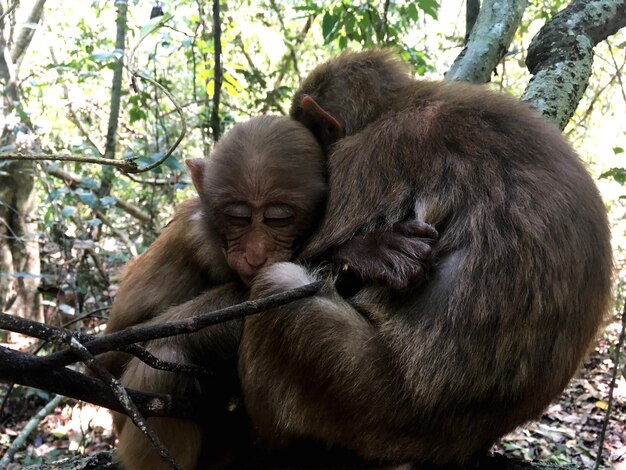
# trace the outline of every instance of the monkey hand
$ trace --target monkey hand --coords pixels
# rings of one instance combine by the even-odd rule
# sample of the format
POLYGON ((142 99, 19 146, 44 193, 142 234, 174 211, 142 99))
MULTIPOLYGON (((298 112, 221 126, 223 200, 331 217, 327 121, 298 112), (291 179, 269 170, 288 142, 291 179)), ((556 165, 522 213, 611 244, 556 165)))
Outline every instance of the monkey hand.
POLYGON ((415 220, 410 220, 394 224, 391 232, 373 232, 356 236, 334 250, 331 257, 334 264, 342 271, 355 273, 365 282, 381 282, 396 290, 402 290, 419 286, 428 278, 431 256, 431 247, 438 237, 437 231, 429 224, 415 220))

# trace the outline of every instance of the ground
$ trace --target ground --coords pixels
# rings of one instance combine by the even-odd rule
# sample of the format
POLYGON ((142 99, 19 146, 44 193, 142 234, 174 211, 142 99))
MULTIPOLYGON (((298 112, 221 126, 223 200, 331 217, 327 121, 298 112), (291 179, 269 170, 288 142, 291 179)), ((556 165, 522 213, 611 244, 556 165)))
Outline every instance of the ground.
MULTIPOLYGON (((621 328, 621 323, 616 321, 609 325, 577 375, 571 382, 558 401, 548 408, 540 420, 528 424, 503 438, 494 450, 512 456, 563 464, 574 464, 581 468, 593 468, 598 446, 598 439, 608 404, 608 400, 615 349, 621 328)), ((105 409, 68 399, 43 420, 29 438, 27 446, 15 454, 7 470, 15 470, 27 465, 49 462, 80 453, 92 453, 113 448, 114 444, 109 413, 105 409)), ((602 468, 626 470, 626 371, 623 367, 619 370, 614 393, 613 407, 605 436, 602 468)), ((11 393, 0 420, 0 458, 30 418, 51 398, 47 393, 17 386, 11 393)), ((0 402, 8 389, 7 384, 0 384, 0 402)), ((8 344, 13 348, 20 345, 8 344)))

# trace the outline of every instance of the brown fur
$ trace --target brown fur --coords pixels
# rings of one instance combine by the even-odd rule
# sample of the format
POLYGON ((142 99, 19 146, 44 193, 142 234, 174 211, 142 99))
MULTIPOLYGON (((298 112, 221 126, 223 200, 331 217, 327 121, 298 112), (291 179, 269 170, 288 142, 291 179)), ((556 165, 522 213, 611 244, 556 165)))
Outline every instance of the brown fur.
MULTIPOLYGON (((182 204, 173 220, 149 249, 127 267, 107 325, 106 334, 140 324, 158 323, 191 317, 246 300, 248 294, 245 282, 263 266, 291 259, 311 232, 326 195, 325 164, 321 150, 311 133, 302 125, 288 118, 265 116, 235 126, 217 145, 209 161, 194 160, 189 164, 199 197, 182 204), (233 206, 251 217, 232 217, 228 212, 233 206)), ((208 459, 217 458, 231 436, 228 431, 233 419, 227 409, 229 401, 238 391, 236 356, 243 322, 234 321, 205 329, 198 333, 149 342, 145 347, 162 360, 200 364, 212 372, 211 380, 200 382, 181 375, 152 369, 140 361, 119 353, 105 355, 106 365, 126 387, 148 392, 178 394, 201 393, 205 409, 198 410, 198 421, 209 423, 202 428, 193 421, 154 418, 149 421, 177 461, 186 469, 195 468, 203 437, 210 445, 204 451, 208 459)), ((120 414, 114 419, 120 440, 118 451, 121 460, 127 469, 167 468, 145 437, 120 414)))
MULTIPOLYGON (((245 320, 239 364, 245 403, 256 429, 270 446, 278 447, 299 438, 314 438, 329 445, 348 448, 373 461, 427 461, 441 464, 464 462, 513 428, 536 416, 564 389, 596 334, 609 305, 612 267, 610 237, 604 206, 590 176, 558 130, 515 99, 469 84, 424 82, 410 79, 402 65, 386 52, 345 53, 312 71, 295 96, 291 115, 310 126, 323 143, 323 126, 300 108, 303 97, 310 96, 344 127, 346 136, 329 149, 329 198, 324 221, 302 255, 314 256, 350 246, 352 237, 391 231, 395 224, 412 219, 435 226, 440 236, 431 253, 437 259, 432 279, 417 290, 398 292, 365 276, 363 288, 349 299, 341 298, 331 286, 322 294, 245 320)), ((292 263, 280 263, 263 270, 252 285, 253 298, 308 283, 317 276, 292 263)))

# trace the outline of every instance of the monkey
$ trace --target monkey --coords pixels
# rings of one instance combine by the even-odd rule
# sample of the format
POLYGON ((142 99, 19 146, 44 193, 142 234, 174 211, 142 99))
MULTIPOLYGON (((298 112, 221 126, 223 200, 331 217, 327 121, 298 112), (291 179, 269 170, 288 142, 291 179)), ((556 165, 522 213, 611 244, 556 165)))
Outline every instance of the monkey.
MULTIPOLYGON (((320 147, 311 132, 303 125, 286 117, 262 116, 235 126, 220 140, 208 160, 196 159, 187 161, 198 197, 182 204, 172 221, 147 250, 127 267, 107 325, 107 333, 139 324, 146 325, 182 319, 247 300, 249 284, 257 272, 266 265, 292 259, 320 219, 327 193, 325 161, 320 147)), ((239 422, 243 419, 228 410, 230 399, 238 394, 237 351, 243 321, 238 320, 212 326, 197 333, 150 341, 144 346, 159 358, 175 362, 200 364, 212 373, 209 378, 200 380, 179 374, 152 369, 139 360, 115 357, 105 365, 121 377, 121 382, 125 387, 148 392, 184 395, 199 394, 206 405, 198 413, 198 421, 158 418, 151 418, 147 421, 183 469, 195 469, 201 453, 209 460, 222 458, 220 451, 232 434, 226 429, 230 426, 240 434, 239 422), (210 443, 209 449, 202 449, 202 441, 210 443)), ((118 456, 126 469, 167 468, 145 436, 121 414, 114 414, 114 425, 119 436, 118 456)))
MULTIPOLYGON (((229 283, 248 282, 263 265, 291 259, 318 219, 326 196, 325 165, 319 146, 309 131, 297 122, 279 116, 262 116, 234 126, 216 147, 210 160, 199 158, 186 160, 198 196, 182 203, 177 210, 174 217, 147 251, 126 266, 106 327, 105 335, 151 320, 170 308, 191 300, 207 289, 229 283)), ((122 353, 110 353, 99 356, 103 363, 116 377, 120 377, 129 356, 122 353)))
MULTIPOLYGON (((350 296, 340 295, 330 280, 319 294, 245 319, 238 364, 244 405, 260 441, 269 450, 284 449, 301 439, 314 439, 332 448, 344 448, 373 463, 463 464, 488 449, 499 437, 539 415, 566 386, 597 333, 610 302, 612 258, 606 211, 593 181, 560 131, 524 104, 508 96, 476 85, 412 79, 405 65, 387 51, 374 50, 357 53, 344 53, 314 69, 295 93, 289 114, 313 131, 328 157, 328 198, 322 222, 299 255, 305 259, 349 260, 346 266, 363 280, 350 296), (382 255, 375 241, 388 236, 403 240, 402 227, 412 222, 432 225, 439 236, 432 246, 432 266, 429 280, 404 281, 405 270, 376 272, 376 260, 382 255)), ((261 270, 251 283, 251 298, 263 297, 328 277, 297 262, 278 262, 261 270)), ((401 249, 393 255, 407 266, 415 262, 401 249)))

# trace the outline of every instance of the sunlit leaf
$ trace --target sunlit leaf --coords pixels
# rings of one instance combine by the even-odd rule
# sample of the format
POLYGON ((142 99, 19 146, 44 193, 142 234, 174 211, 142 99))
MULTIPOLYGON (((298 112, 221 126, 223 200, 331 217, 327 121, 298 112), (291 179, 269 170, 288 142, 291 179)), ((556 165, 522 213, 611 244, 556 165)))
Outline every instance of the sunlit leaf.
POLYGON ((612 168, 607 171, 601 174, 600 177, 605 179, 612 178, 621 184, 626 184, 626 168, 612 168))
POLYGON ((69 217, 73 215, 76 211, 76 207, 74 206, 67 206, 62 209, 61 213, 63 216, 64 217, 69 217))
POLYGON ((100 203, 106 208, 114 206, 116 204, 116 200, 114 197, 110 196, 106 196, 101 198, 100 199, 100 203))
POLYGON ((146 36, 161 26, 168 21, 173 18, 173 15, 169 13, 151 19, 141 28, 139 36, 139 41, 143 40, 146 36))
POLYGON ((437 0, 418 0, 418 4, 423 11, 431 17, 436 19, 438 14, 439 6, 437 0))

